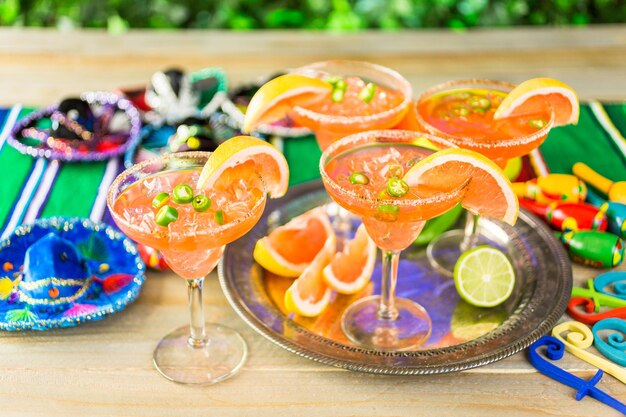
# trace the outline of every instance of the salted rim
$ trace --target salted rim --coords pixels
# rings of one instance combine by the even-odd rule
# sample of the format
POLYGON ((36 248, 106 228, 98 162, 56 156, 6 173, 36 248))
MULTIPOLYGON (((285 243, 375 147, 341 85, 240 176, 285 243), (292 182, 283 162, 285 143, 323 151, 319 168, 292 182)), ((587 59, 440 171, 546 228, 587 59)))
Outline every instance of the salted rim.
MULTIPOLYGON (((349 149, 353 150, 357 147, 375 143, 384 143, 411 144, 410 139, 416 139, 425 138, 434 143, 449 148, 458 148, 452 143, 439 137, 429 134, 405 130, 375 130, 354 134, 332 143, 323 153, 320 159, 319 168, 323 183, 339 195, 354 199, 359 200, 368 204, 392 204, 399 207, 412 208, 449 201, 457 199, 459 195, 465 192, 469 183, 469 179, 459 187, 449 192, 444 192, 440 195, 424 198, 418 198, 407 200, 378 200, 346 189, 335 182, 327 173, 325 167, 330 160, 337 156, 333 154, 339 150, 349 149), (390 139, 380 141, 377 139, 390 139)), ((426 149, 419 145, 414 145, 415 147, 426 149)))
POLYGON ((414 104, 416 117, 418 124, 432 134, 440 136, 461 147, 468 146, 484 150, 506 148, 516 146, 520 146, 531 143, 548 134, 551 128, 554 127, 555 116, 554 111, 549 104, 551 117, 544 127, 534 133, 516 138, 508 138, 488 143, 477 141, 470 137, 466 136, 458 136, 441 131, 424 120, 418 110, 419 104, 433 95, 447 90, 451 91, 464 88, 481 86, 504 92, 509 92, 517 86, 509 82, 480 79, 468 79, 466 80, 460 80, 450 81, 438 84, 428 89, 419 96, 414 104))
POLYGON ((304 74, 308 72, 315 71, 320 74, 324 74, 333 75, 325 71, 327 67, 338 67, 343 66, 370 69, 392 77, 400 86, 395 89, 402 93, 404 97, 403 101, 396 106, 379 113, 367 116, 337 116, 320 113, 309 110, 299 106, 295 106, 292 110, 310 119, 326 124, 331 124, 350 125, 362 123, 370 123, 377 120, 382 119, 400 112, 409 106, 411 102, 413 92, 411 84, 398 72, 389 68, 379 65, 361 61, 347 60, 329 60, 315 63, 294 69, 289 73, 304 74))
MULTIPOLYGON (((113 207, 114 202, 121 193, 119 189, 120 184, 131 175, 139 172, 147 166, 164 162, 175 159, 203 159, 206 161, 213 152, 194 151, 190 152, 179 152, 166 154, 159 157, 144 161, 127 169, 117 176, 109 188, 107 195, 107 205, 115 221, 121 223, 127 228, 145 234, 145 230, 129 223, 116 213, 113 207)), ((194 232, 195 235, 208 236, 217 235, 229 230, 235 226, 250 218, 260 205, 264 205, 267 198, 265 194, 249 211, 247 215, 239 217, 233 221, 221 226, 194 232)), ((201 170, 205 163, 199 163, 197 166, 201 170)), ((158 172, 166 172, 170 170, 161 170, 158 172)), ((196 167, 194 164, 189 167, 196 167)), ((133 181, 132 184, 136 183, 138 181, 133 181)))

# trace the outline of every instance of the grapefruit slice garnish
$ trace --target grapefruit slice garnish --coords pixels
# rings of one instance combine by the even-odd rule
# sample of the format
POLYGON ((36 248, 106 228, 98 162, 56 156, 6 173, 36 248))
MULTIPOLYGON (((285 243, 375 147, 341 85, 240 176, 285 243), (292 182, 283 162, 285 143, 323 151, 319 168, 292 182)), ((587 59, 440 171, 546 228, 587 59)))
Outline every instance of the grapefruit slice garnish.
POLYGON ((519 204, 510 182, 503 171, 492 161, 479 153, 463 149, 451 148, 434 153, 418 162, 405 174, 404 181, 411 187, 425 186, 430 188, 443 190, 460 185, 470 179, 462 204, 464 208, 475 214, 496 218, 512 225, 516 222, 519 210, 519 204))
POLYGON ((555 115, 554 126, 561 126, 571 124, 577 124, 579 117, 579 101, 576 93, 571 87, 560 81, 549 78, 534 78, 521 83, 508 94, 497 109, 494 115, 494 119, 500 119, 509 117, 542 112, 546 111, 546 103, 549 103, 555 115))
POLYGON ((248 136, 238 136, 227 140, 217 147, 207 161, 201 173, 197 183, 197 189, 227 187, 236 179, 253 180, 261 176, 266 192, 273 198, 282 197, 287 192, 289 177, 289 167, 283 154, 272 145, 260 139, 248 136))
POLYGON ((297 314, 308 317, 314 317, 320 315, 328 306, 330 302, 332 293, 331 289, 326 283, 323 276, 323 270, 331 261, 336 251, 336 242, 328 240, 322 249, 289 288, 286 292, 284 298, 284 305, 288 312, 297 314))
POLYGON ((334 256, 330 264, 325 267, 323 271, 324 280, 333 289, 339 293, 344 294, 353 294, 362 290, 370 281, 376 259, 377 248, 374 242, 368 235, 363 224, 357 230, 354 238, 346 243, 342 252, 337 252, 334 256))
POLYGON ((334 231, 327 215, 323 207, 318 207, 294 218, 286 224, 275 229, 267 236, 257 241, 253 254, 254 260, 267 270, 277 275, 288 277, 298 277, 312 263, 316 256, 326 245, 335 246, 336 240, 334 231))
POLYGON ((296 74, 286 74, 271 80, 262 86, 253 96, 248 106, 245 114, 243 132, 250 132, 260 125, 272 122, 284 118, 289 110, 296 106, 305 106, 312 102, 316 101, 328 94, 332 89, 332 85, 325 81, 319 79, 296 74))

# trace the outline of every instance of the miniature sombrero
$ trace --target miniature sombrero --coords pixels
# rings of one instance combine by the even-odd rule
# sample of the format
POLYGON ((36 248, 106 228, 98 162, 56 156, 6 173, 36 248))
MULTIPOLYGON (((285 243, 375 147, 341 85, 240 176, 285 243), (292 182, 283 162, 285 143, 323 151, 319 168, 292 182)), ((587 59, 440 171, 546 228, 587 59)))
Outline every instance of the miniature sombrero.
POLYGON ((32 225, 22 225, 8 238, 0 242, 0 330, 18 331, 23 330, 44 330, 52 328, 73 326, 86 321, 95 321, 121 310, 137 297, 145 278, 145 267, 134 244, 122 234, 108 225, 94 223, 87 219, 58 217, 38 220, 32 225))
POLYGON ((124 153, 129 147, 134 147, 140 139, 141 119, 138 111, 128 100, 110 92, 86 92, 79 97, 66 99, 47 108, 31 113, 17 122, 6 141, 20 152, 34 157, 70 161, 94 161, 105 160, 124 153))

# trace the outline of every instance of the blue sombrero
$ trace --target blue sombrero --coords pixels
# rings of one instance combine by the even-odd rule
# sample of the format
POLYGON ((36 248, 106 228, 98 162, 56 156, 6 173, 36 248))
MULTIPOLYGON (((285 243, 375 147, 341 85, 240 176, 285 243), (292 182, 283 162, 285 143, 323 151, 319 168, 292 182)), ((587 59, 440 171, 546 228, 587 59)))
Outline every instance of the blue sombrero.
POLYGON ((44 330, 57 327, 69 327, 88 321, 95 321, 120 310, 136 299, 145 279, 145 266, 139 255, 135 245, 123 235, 108 225, 94 223, 87 219, 58 217, 38 220, 32 225, 22 225, 8 238, 0 242, 0 330, 44 330))

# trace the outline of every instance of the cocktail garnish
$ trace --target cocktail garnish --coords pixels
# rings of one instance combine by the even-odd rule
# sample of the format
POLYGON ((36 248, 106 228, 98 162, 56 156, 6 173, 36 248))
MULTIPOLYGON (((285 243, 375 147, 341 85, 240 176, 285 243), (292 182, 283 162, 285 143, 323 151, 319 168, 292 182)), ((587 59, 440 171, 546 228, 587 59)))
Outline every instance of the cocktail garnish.
POLYGON ((197 195, 193 198, 192 203, 192 205, 195 211, 199 212, 203 212, 209 209, 211 205, 211 199, 206 197, 206 196, 201 195, 197 195))
POLYGON ((542 129, 546 125, 546 121, 542 119, 533 119, 528 122, 528 123, 530 126, 538 129, 542 129))
POLYGON ((493 116, 495 120, 529 114, 552 109, 554 113, 554 119, 553 126, 561 126, 569 124, 577 124, 579 117, 579 101, 576 92, 568 85, 560 81, 549 78, 536 78, 526 81, 520 84, 509 92, 497 109, 493 116))
POLYGON ((357 185, 365 185, 369 183, 369 177, 364 174, 365 173, 359 172, 355 172, 350 175, 349 179, 350 183, 357 185))
POLYGON ((331 98, 334 103, 341 103, 343 100, 345 93, 347 89, 347 83, 346 83, 343 79, 339 80, 334 84, 333 83, 333 88, 331 92, 331 98))
POLYGON ((156 214, 155 221, 159 226, 167 227, 171 223, 178 219, 178 212, 175 208, 168 205, 163 205, 156 214))
POLYGON ((156 209, 158 209, 169 202, 170 197, 168 193, 166 192, 162 192, 157 195, 157 197, 156 195, 152 201, 152 207, 156 209))
POLYGON ((215 214, 215 218, 216 222, 220 225, 223 225, 224 223, 224 213, 222 210, 218 210, 215 214))
POLYGON ((387 186, 386 190, 388 194, 394 197, 402 197, 408 193, 409 189, 409 185, 403 180, 399 178, 393 178, 388 179, 387 186))
POLYGON ((343 79, 341 76, 335 75, 333 76, 331 76, 324 78, 324 81, 330 84, 334 87, 338 84, 336 83, 343 81, 343 79))
POLYGON ((375 84, 370 82, 371 83, 367 83, 365 87, 361 90, 359 94, 359 98, 364 102, 366 103, 370 103, 374 97, 376 88, 375 84))
POLYGON ((194 196, 193 190, 189 185, 185 184, 179 184, 174 187, 172 194, 172 198, 175 203, 182 204, 187 204, 192 202, 194 196))
POLYGON ((392 163, 387 166, 388 169, 386 175, 387 178, 399 178, 403 177, 404 173, 404 169, 403 169, 402 165, 401 165, 397 163, 392 163))
POLYGON ((381 221, 392 222, 397 220, 400 208, 398 206, 389 204, 384 204, 377 207, 376 219, 381 221))
POLYGON ((473 97, 469 100, 469 104, 475 109, 479 109, 484 111, 488 110, 491 106, 491 102, 488 98, 482 97, 473 97))
POLYGON ((465 107, 459 106, 452 109, 452 110, 455 116, 466 116, 469 114, 469 110, 465 107))
POLYGON ((411 168, 416 163, 423 158, 419 157, 416 157, 411 159, 407 162, 407 167, 411 168))

